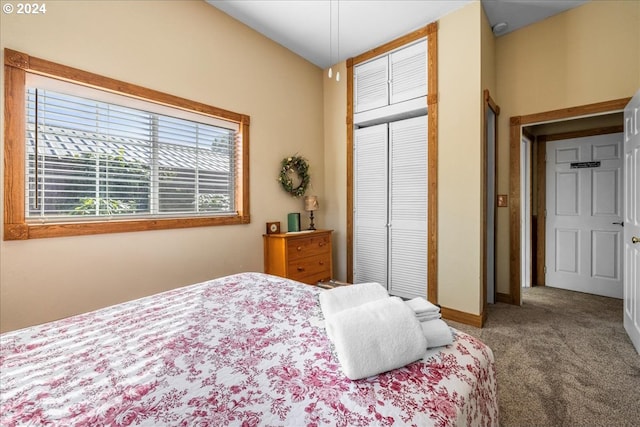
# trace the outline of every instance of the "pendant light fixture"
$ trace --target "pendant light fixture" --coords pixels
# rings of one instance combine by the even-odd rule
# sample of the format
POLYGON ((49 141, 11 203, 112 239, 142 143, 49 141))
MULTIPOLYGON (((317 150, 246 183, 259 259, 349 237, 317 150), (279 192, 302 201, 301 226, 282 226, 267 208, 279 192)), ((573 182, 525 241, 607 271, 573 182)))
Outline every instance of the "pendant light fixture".
MULTIPOLYGON (((339 62, 340 54, 339 48, 340 34, 340 9, 339 0, 336 0, 338 9, 337 12, 337 52, 338 60, 339 62)), ((339 82, 340 80, 340 73, 338 69, 336 72, 336 81, 339 82)))
MULTIPOLYGON (((333 0, 329 0, 330 6, 330 63, 334 62, 333 61, 333 0)), ((338 59, 339 57, 339 26, 340 28, 339 19, 339 0, 335 0, 338 2, 337 21, 337 39, 338 39, 337 43, 338 59)), ((330 66, 328 72, 328 78, 332 79, 333 75, 332 65, 330 66)), ((340 81, 340 72, 336 70, 336 81, 340 81)))

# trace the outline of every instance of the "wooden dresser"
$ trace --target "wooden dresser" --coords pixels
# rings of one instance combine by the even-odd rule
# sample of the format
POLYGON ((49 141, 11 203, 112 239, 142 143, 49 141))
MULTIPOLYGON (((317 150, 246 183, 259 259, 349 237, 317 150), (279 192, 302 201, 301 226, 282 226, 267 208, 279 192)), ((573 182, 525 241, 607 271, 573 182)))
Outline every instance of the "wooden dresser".
POLYGON ((288 278, 308 284, 315 284, 320 281, 329 281, 332 277, 332 245, 331 234, 333 230, 315 230, 317 231, 290 233, 268 234, 263 234, 264 250, 264 269, 266 273, 288 278))

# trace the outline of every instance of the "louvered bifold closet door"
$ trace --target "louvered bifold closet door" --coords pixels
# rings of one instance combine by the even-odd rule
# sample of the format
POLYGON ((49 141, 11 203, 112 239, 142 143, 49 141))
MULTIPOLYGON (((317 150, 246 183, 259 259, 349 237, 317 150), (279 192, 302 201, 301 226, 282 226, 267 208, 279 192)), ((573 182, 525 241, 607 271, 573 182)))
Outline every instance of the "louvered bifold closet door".
POLYGON ((353 277, 354 283, 377 282, 386 287, 387 279, 387 219, 388 210, 387 206, 388 176, 387 170, 388 140, 387 124, 383 124, 366 128, 361 128, 354 131, 354 260, 353 277))
POLYGON ((419 296, 426 297, 427 291, 427 117, 423 116, 391 123, 389 124, 390 144, 390 215, 389 262, 390 268, 388 289, 390 294, 410 298, 419 296))
POLYGON ((355 104, 354 109, 356 113, 373 109, 385 106, 389 104, 389 95, 388 82, 389 78, 388 61, 387 55, 383 57, 376 59, 364 64, 354 67, 354 86, 355 104))
POLYGON ((394 52, 389 55, 390 104, 393 104, 427 95, 427 44, 426 40, 422 40, 414 44, 394 52))

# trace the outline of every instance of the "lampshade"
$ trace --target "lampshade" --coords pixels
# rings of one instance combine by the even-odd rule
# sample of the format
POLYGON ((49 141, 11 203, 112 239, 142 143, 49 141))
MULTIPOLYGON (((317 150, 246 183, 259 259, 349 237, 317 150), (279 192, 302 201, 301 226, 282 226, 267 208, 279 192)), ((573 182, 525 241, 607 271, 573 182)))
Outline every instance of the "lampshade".
POLYGON ((313 211, 317 210, 319 206, 317 198, 317 196, 305 196, 305 197, 304 201, 305 211, 313 211))

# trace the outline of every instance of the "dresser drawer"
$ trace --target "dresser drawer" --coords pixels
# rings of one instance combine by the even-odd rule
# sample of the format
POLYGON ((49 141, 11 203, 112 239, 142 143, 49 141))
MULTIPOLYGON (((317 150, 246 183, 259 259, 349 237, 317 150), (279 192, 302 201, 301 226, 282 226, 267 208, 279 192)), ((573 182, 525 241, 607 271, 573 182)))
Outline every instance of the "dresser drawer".
POLYGON ((326 254, 330 252, 330 236, 326 235, 312 236, 301 238, 290 239, 287 243, 287 252, 288 260, 291 261, 307 257, 313 257, 313 256, 326 254))
POLYGON ((295 280, 307 283, 309 278, 319 276, 320 279, 331 276, 331 254, 325 250, 325 253, 320 255, 294 260, 289 260, 288 267, 289 272, 288 277, 295 280))
POLYGON ((320 282, 326 282, 329 280, 330 274, 328 271, 327 272, 323 272, 310 275, 302 277, 298 279, 293 279, 309 285, 315 285, 320 282))

